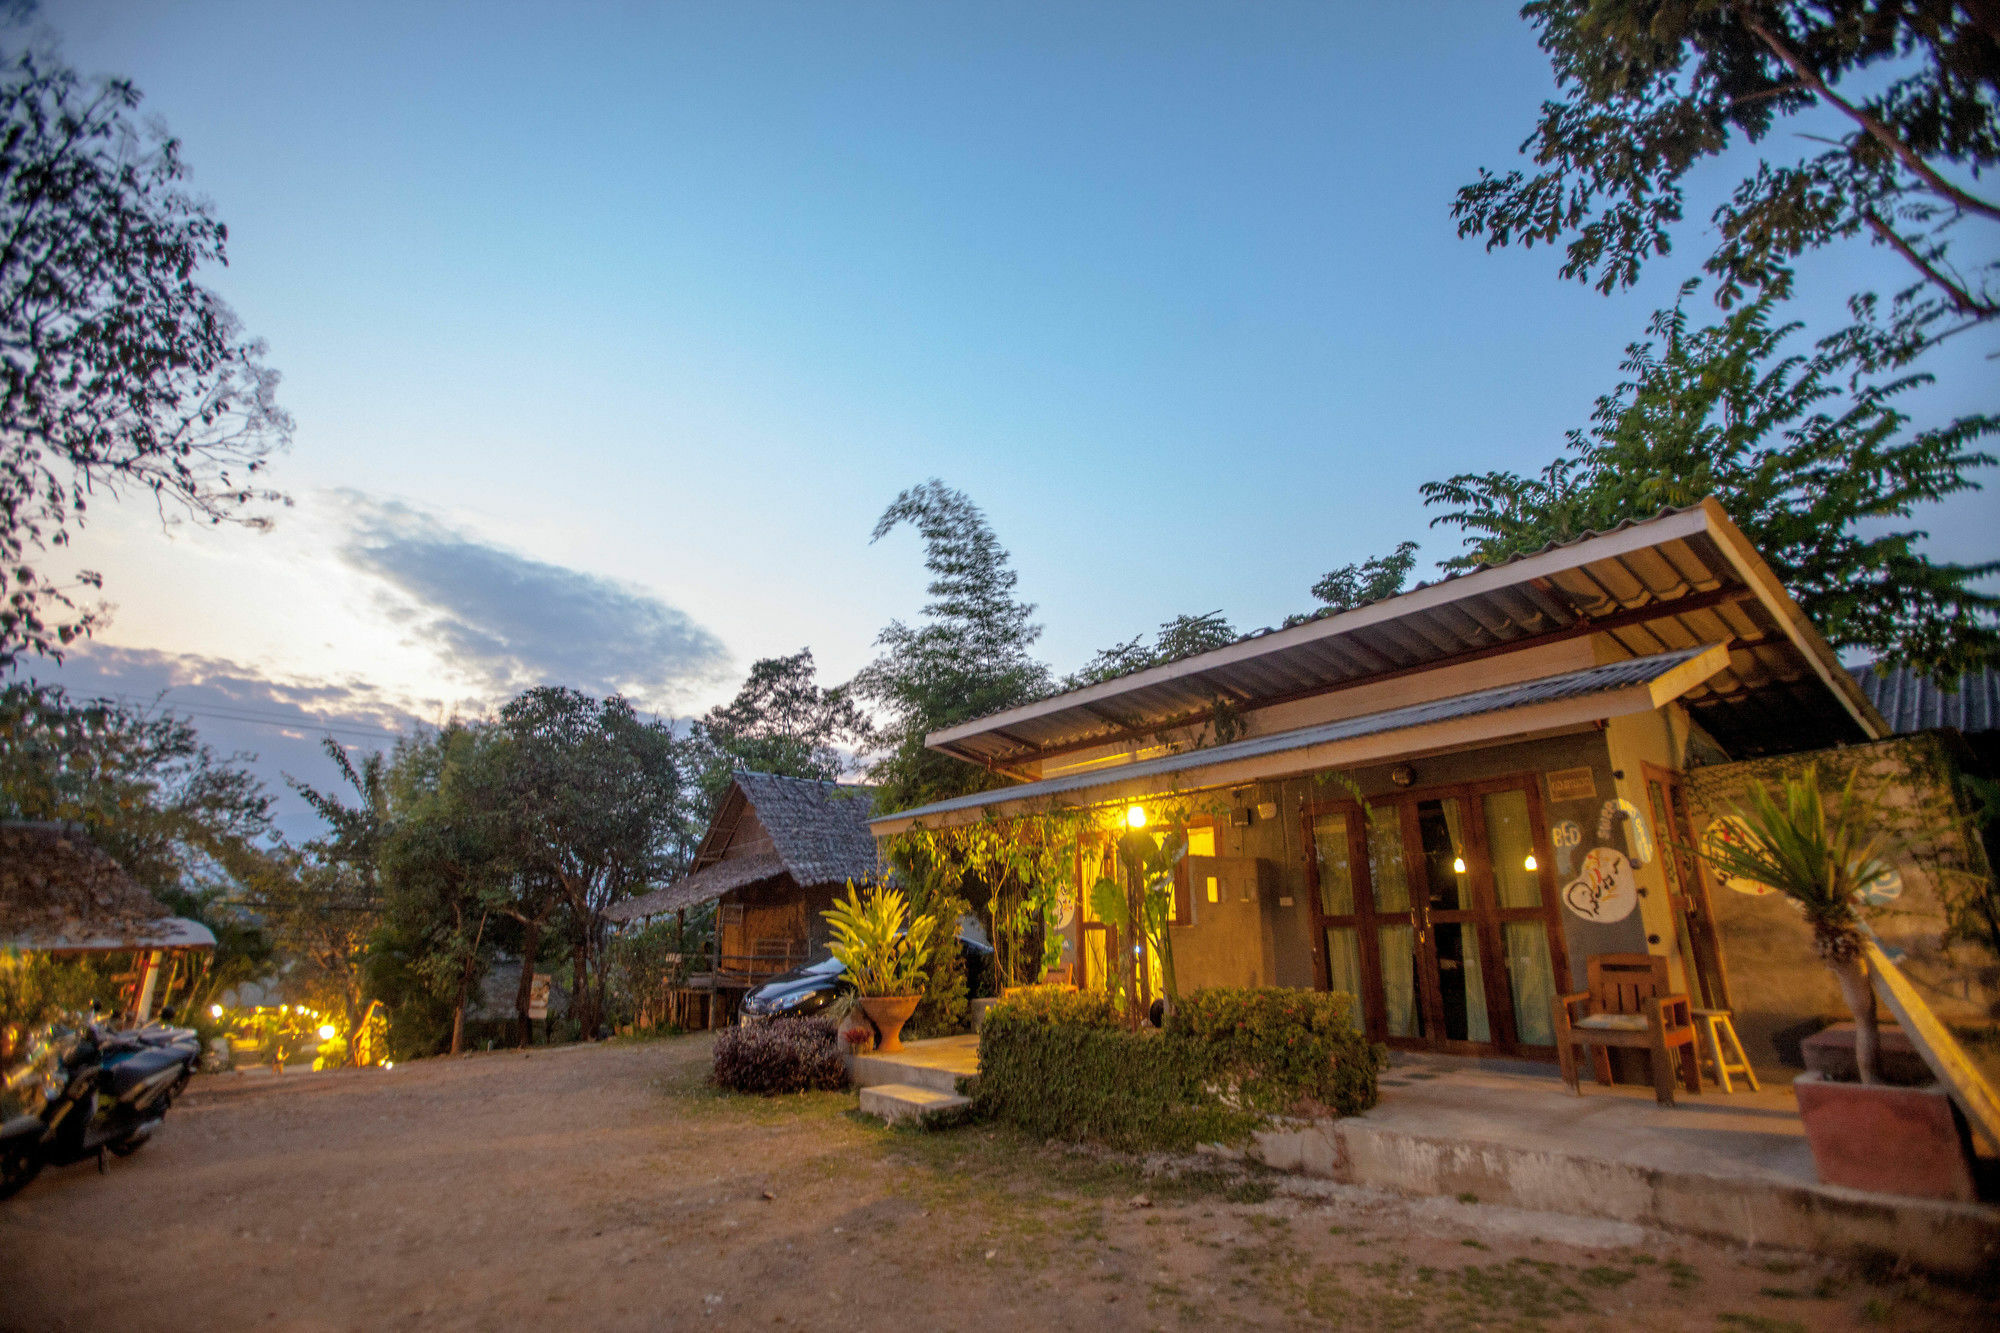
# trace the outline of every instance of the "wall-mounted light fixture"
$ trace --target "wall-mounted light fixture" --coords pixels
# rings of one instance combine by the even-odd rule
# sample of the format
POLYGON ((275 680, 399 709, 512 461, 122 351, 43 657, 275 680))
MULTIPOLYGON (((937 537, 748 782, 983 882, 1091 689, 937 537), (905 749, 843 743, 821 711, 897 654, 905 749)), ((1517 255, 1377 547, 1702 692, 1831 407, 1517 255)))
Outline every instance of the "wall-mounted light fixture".
POLYGON ((1393 785, 1400 788, 1407 788, 1413 785, 1416 779, 1415 769, 1405 763, 1391 769, 1389 777, 1393 785))

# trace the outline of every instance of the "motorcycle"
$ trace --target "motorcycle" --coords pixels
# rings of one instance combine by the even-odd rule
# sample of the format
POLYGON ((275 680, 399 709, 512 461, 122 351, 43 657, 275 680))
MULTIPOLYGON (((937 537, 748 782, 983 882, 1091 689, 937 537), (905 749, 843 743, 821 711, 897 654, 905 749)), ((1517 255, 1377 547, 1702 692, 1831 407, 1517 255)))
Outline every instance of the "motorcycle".
POLYGON ((93 1013, 66 1029, 48 1029, 34 1046, 27 1061, 6 1077, 7 1092, 26 1087, 31 1100, 39 1092, 40 1108, 0 1121, 0 1200, 11 1196, 32 1180, 46 1164, 65 1165, 95 1157, 103 1172, 106 1153, 127 1157, 144 1145, 194 1073, 200 1058, 199 1037, 193 1030, 159 1025, 114 1033, 97 1024, 93 1013))

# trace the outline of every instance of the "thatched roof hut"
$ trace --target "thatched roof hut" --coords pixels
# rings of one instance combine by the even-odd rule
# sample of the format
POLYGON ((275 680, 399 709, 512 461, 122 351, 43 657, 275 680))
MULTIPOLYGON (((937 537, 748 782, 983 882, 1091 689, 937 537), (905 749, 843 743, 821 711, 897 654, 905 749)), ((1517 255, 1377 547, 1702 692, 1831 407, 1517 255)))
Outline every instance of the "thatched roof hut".
POLYGON ((35 951, 71 952, 214 947, 214 935, 198 923, 178 918, 134 880, 115 860, 98 848, 78 826, 71 823, 0 821, 0 946, 35 951))

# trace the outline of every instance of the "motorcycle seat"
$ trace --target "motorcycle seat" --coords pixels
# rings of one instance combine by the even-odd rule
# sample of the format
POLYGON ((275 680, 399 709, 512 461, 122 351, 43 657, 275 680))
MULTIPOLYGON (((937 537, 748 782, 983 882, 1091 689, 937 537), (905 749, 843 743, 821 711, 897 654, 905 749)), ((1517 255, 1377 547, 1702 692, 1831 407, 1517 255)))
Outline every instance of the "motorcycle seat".
POLYGON ((167 1069, 184 1066, 186 1053, 164 1048, 151 1048, 128 1055, 122 1055, 105 1065, 114 1095, 121 1096, 136 1085, 167 1069))

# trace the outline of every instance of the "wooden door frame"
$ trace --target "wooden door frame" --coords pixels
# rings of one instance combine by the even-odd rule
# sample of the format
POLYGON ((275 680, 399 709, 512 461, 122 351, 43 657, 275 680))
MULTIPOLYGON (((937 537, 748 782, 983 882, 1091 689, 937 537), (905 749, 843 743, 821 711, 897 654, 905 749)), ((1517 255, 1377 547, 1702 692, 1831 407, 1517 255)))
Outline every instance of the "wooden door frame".
POLYGON ((1364 1027, 1370 1039, 1400 1048, 1483 1055, 1498 1054, 1554 1059, 1554 1047, 1522 1044, 1506 970, 1504 923, 1532 920, 1542 923, 1549 947, 1552 977, 1558 994, 1568 985, 1569 971, 1553 857, 1541 796, 1541 774, 1531 770, 1473 781, 1431 784, 1369 797, 1368 806, 1396 809, 1411 899, 1409 918, 1422 959, 1429 960, 1417 982, 1416 1002, 1425 1006, 1424 1024, 1434 1035, 1442 1032, 1442 1004, 1430 910, 1428 870, 1410 866, 1422 860, 1416 808, 1423 800, 1461 799, 1473 907, 1456 912, 1460 925, 1472 925, 1480 959, 1490 1041, 1483 1043, 1448 1040, 1440 1035, 1411 1038, 1388 1037, 1382 994, 1379 924, 1360 803, 1351 798, 1307 803, 1301 807, 1316 983, 1323 990, 1332 987, 1325 934, 1329 924, 1357 930, 1363 988, 1364 1027), (1524 792, 1541 891, 1539 907, 1502 909, 1498 904, 1482 797, 1499 791, 1524 792), (1314 817, 1335 812, 1348 814, 1349 862, 1355 890, 1355 913, 1345 918, 1328 918, 1322 911, 1314 817))
MULTIPOLYGON (((1699 955, 1701 946, 1683 920, 1677 920, 1676 925, 1688 930, 1689 957, 1683 963, 1697 971, 1697 985, 1688 988, 1699 995, 1699 982, 1703 977, 1713 982, 1716 994, 1708 998, 1719 1008, 1731 1008, 1727 966, 1715 920, 1710 872, 1697 850, 1690 846, 1686 854, 1692 873, 1682 870, 1677 876, 1667 872, 1667 858, 1677 856, 1675 841, 1679 828, 1655 827, 1656 850, 1671 894, 1673 878, 1681 879, 1707 934, 1713 965, 1712 971, 1699 955)), ((1657 782, 1667 803, 1667 820, 1675 821, 1674 796, 1677 792, 1685 803, 1687 791, 1685 775, 1677 770, 1641 761, 1642 785, 1647 789, 1648 811, 1659 825, 1659 815, 1651 810, 1651 787, 1657 782)), ((1690 844, 1693 838, 1692 813, 1687 811, 1686 832, 1690 844)))

